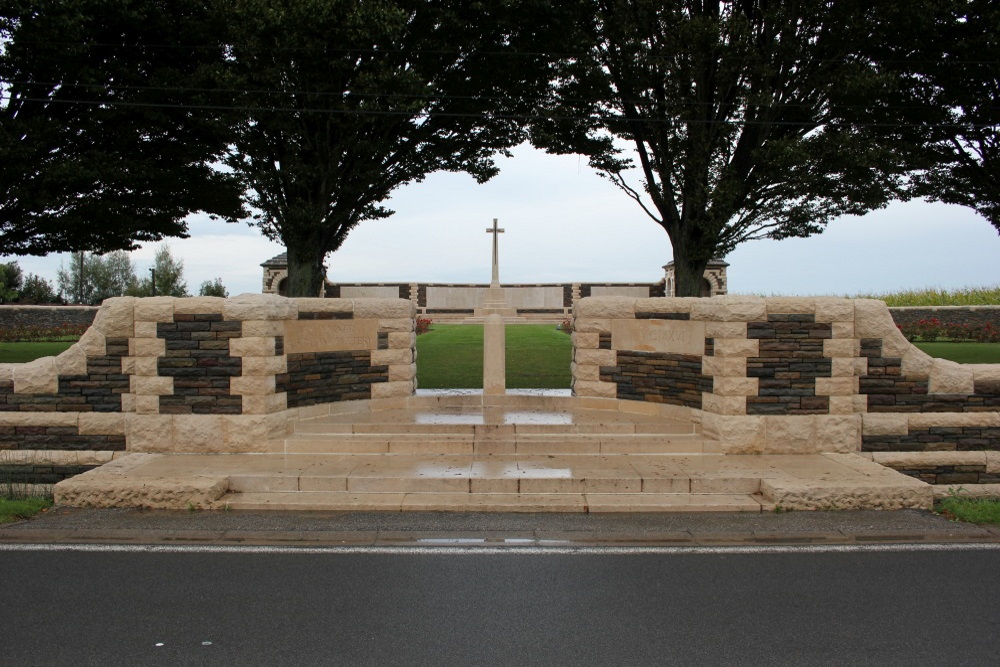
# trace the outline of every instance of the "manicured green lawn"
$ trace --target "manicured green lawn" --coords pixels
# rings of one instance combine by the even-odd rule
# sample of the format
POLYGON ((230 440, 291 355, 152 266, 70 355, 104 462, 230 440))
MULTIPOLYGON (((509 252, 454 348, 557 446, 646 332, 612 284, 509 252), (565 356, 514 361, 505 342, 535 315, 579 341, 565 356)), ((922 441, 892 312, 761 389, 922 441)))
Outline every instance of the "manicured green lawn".
POLYGON ((69 348, 76 341, 60 341, 58 342, 32 342, 0 343, 0 363, 24 363, 41 357, 57 355, 69 348))
POLYGON ((916 346, 931 356, 951 360, 959 363, 978 364, 1000 363, 1000 344, 992 343, 961 342, 957 343, 945 342, 916 342, 916 346))
MULTIPOLYGON (((430 332, 417 337, 417 377, 419 388, 482 388, 483 336, 483 325, 461 325, 433 324, 430 332)), ((570 387, 571 338, 551 325, 507 325, 506 330, 506 364, 507 386, 511 388, 566 388, 570 387)))

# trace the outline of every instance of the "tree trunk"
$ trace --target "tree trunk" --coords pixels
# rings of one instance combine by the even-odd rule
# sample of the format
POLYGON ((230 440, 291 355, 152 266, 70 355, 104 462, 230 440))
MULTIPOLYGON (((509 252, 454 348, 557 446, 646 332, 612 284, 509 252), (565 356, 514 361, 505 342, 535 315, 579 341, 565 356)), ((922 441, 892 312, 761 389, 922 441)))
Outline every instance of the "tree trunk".
POLYGON ((286 292, 288 297, 322 297, 325 285, 325 273, 323 263, 326 253, 320 249, 320 244, 307 241, 305 242, 288 239, 286 241, 288 265, 288 275, 286 292))
POLYGON ((708 259, 699 259, 691 257, 681 250, 675 244, 673 252, 674 256, 675 282, 675 295, 679 297, 702 297, 702 287, 704 283, 704 273, 708 263, 708 259))

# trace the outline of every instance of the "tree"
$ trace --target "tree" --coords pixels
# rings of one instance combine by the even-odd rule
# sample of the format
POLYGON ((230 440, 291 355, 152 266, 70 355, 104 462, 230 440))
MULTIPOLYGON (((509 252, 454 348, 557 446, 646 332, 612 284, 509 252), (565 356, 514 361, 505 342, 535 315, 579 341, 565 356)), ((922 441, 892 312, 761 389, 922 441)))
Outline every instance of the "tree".
POLYGON ((21 268, 17 262, 8 262, 10 263, 0 264, 0 303, 10 303, 16 301, 22 286, 23 277, 21 268))
POLYGON ((670 238, 677 275, 677 295, 698 296, 706 263, 751 239, 804 237, 821 231, 830 219, 843 214, 861 214, 902 196, 907 154, 860 121, 861 101, 884 92, 892 83, 866 55, 879 22, 870 4, 823 0, 789 3, 754 0, 703 2, 691 0, 594 0, 584 53, 566 59, 544 119, 532 130, 534 143, 552 153, 586 153, 591 164, 639 204, 670 238), (622 142, 634 148, 643 183, 635 186, 626 179, 632 161, 622 156, 622 142))
POLYGON ((970 207, 978 212, 1000 231, 1000 59, 1000 6, 989 0, 922 0, 902 7, 885 24, 885 34, 877 42, 882 48, 881 57, 884 67, 900 77, 903 82, 890 104, 870 109, 870 117, 879 119, 880 125, 911 144, 922 160, 913 182, 913 194, 933 200, 970 207))
POLYGON ((60 294, 68 301, 74 301, 78 303, 97 304, 110 297, 126 295, 136 284, 135 269, 127 251, 114 251, 103 256, 86 253, 72 253, 69 270, 60 268, 57 274, 57 281, 60 294))
POLYGON ((356 224, 389 216, 392 212, 381 205, 395 189, 439 170, 467 172, 481 183, 498 173, 492 157, 524 140, 523 118, 533 110, 553 71, 546 50, 558 51, 565 25, 572 23, 571 3, 530 0, 473 4, 458 0, 226 0, 237 104, 250 110, 237 126, 237 135, 227 164, 244 182, 247 204, 257 211, 255 222, 268 237, 283 243, 288 250, 289 296, 317 296, 323 285, 326 255, 338 249, 356 224))
POLYGON ((228 291, 223 284, 221 278, 216 278, 212 281, 204 281, 199 288, 199 296, 209 296, 225 298, 229 296, 228 291))
POLYGON ((24 279, 17 301, 26 304, 39 304, 58 303, 59 299, 51 283, 38 275, 29 273, 24 279))
POLYGON ((205 3, 194 0, 8 0, 0 11, 0 245, 5 253, 22 255, 86 249, 99 252, 135 248, 139 242, 186 235, 188 212, 203 211, 234 221, 243 215, 236 179, 213 167, 228 142, 229 126, 211 95, 223 57, 219 25, 205 3))
POLYGON ((173 258, 169 245, 164 243, 157 248, 154 258, 153 273, 148 277, 138 279, 128 293, 133 296, 163 296, 184 297, 189 296, 186 283, 183 279, 183 261, 173 258), (155 286, 153 281, 155 275, 155 286))

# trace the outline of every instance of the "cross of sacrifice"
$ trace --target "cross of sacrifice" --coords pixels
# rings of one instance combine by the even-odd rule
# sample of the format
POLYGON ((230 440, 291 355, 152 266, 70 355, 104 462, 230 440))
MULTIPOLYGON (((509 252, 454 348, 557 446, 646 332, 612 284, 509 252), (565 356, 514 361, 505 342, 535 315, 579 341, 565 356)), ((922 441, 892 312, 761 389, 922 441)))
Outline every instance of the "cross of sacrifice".
POLYGON ((492 270, 491 287, 499 287, 498 254, 498 233, 504 233, 504 229, 498 227, 498 220, 493 218, 493 224, 492 228, 487 228, 485 232, 493 234, 492 255, 492 270))

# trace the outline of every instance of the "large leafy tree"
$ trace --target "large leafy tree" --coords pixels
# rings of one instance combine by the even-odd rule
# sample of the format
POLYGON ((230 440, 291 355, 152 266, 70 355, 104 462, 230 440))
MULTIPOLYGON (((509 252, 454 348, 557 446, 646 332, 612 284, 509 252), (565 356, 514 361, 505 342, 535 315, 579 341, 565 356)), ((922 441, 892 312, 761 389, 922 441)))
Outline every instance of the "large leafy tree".
POLYGON ((546 116, 534 129, 534 143, 553 153, 586 153, 592 165, 637 202, 669 237, 677 270, 677 295, 699 296, 705 264, 748 240, 807 236, 819 232, 836 215, 865 213, 901 195, 908 153, 859 119, 865 101, 888 90, 893 82, 866 53, 880 24, 874 9, 864 3, 823 0, 772 2, 765 0, 594 0, 590 21, 584 24, 589 36, 579 54, 565 61, 546 116), (630 167, 637 166, 642 183, 632 180, 630 167), (634 162, 622 151, 634 148, 634 162))
POLYGON ((68 301, 86 304, 98 304, 108 298, 126 295, 135 288, 136 280, 135 267, 128 252, 118 249, 103 256, 84 252, 72 253, 69 268, 60 267, 57 273, 57 283, 60 294, 68 301))
POLYGON ((220 25, 205 3, 198 0, 7 0, 0 12, 0 248, 4 254, 36 254, 79 249, 98 251, 135 248, 138 242, 187 235, 184 219, 190 211, 203 211, 235 221, 242 213, 236 179, 211 167, 226 145, 228 129, 203 89, 213 87, 223 56, 220 25))
POLYGON ((288 252, 289 296, 316 296, 322 288, 326 256, 339 248, 355 225, 392 214, 382 204, 399 186, 420 180, 437 170, 465 171, 482 183, 497 172, 492 156, 524 140, 523 122, 549 84, 551 58, 542 51, 558 51, 572 17, 572 3, 539 0, 516 0, 472 3, 454 0, 224 0, 231 23, 232 65, 239 106, 250 109, 239 128, 228 165, 242 178, 248 192, 247 203, 259 212, 255 221, 266 235, 285 244, 288 252))

